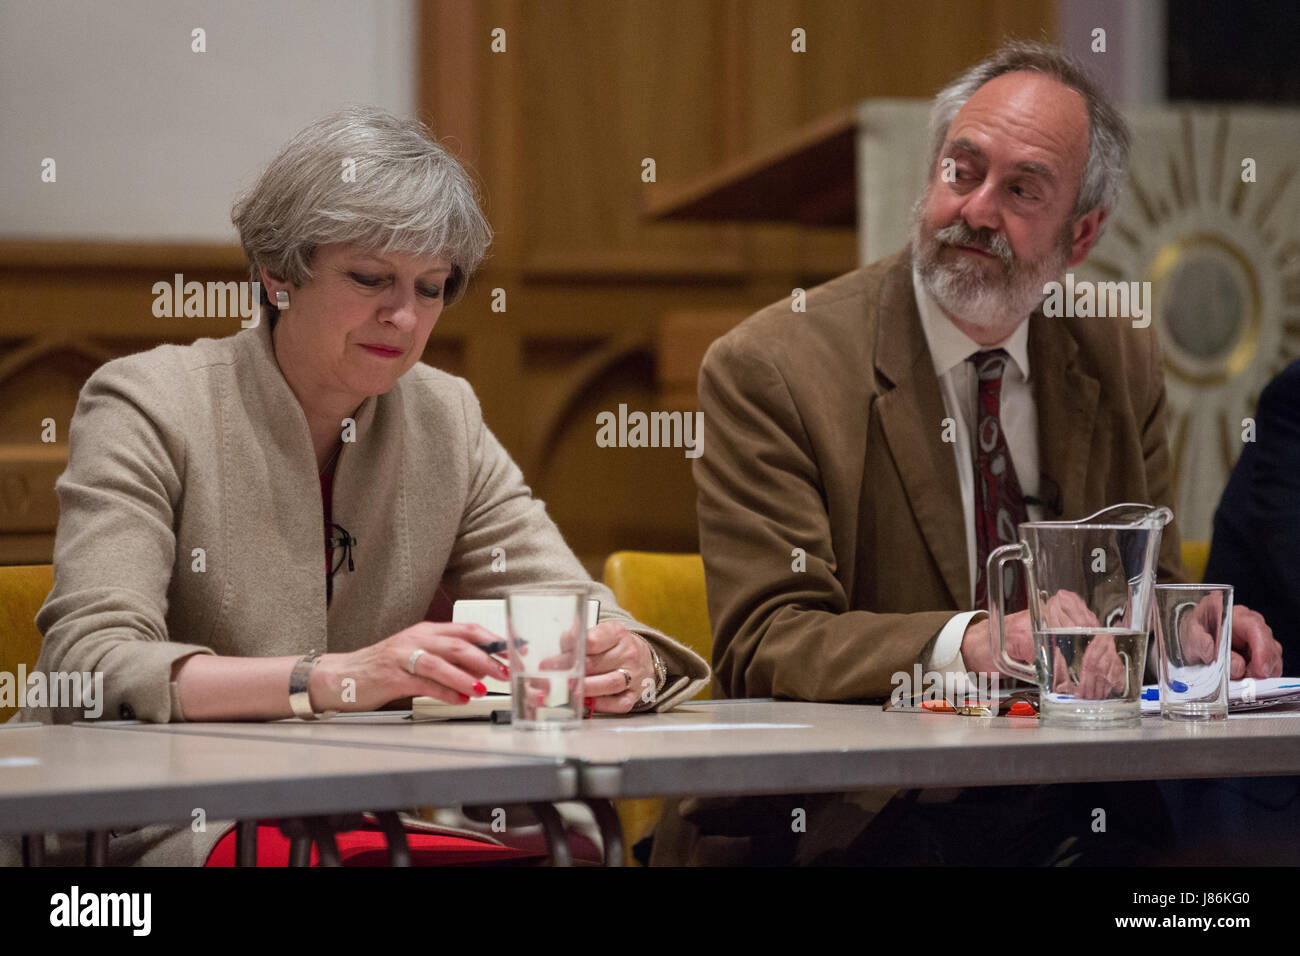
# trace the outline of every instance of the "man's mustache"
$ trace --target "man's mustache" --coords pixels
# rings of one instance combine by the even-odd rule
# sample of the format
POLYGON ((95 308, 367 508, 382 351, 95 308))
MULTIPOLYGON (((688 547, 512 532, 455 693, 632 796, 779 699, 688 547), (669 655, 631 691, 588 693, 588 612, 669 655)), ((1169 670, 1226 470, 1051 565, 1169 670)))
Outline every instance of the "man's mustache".
POLYGON ((1014 266, 1016 258, 1009 242, 1000 232, 987 228, 973 229, 964 221, 960 221, 936 231, 935 238, 939 243, 946 245, 974 247, 989 252, 997 257, 1008 271, 1014 266))

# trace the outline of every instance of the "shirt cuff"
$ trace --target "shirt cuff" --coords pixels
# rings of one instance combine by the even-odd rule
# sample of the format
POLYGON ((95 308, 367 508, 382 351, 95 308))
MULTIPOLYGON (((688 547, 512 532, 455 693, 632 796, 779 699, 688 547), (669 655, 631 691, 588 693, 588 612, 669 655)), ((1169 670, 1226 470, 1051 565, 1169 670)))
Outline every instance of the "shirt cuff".
POLYGON ((185 722, 185 718, 181 701, 179 684, 176 680, 169 683, 170 697, 170 722, 178 723, 185 722))
POLYGON ((987 618, 987 612, 980 610, 957 613, 948 621, 929 645, 923 649, 919 659, 924 671, 966 673, 961 651, 961 646, 965 631, 971 623, 987 618))

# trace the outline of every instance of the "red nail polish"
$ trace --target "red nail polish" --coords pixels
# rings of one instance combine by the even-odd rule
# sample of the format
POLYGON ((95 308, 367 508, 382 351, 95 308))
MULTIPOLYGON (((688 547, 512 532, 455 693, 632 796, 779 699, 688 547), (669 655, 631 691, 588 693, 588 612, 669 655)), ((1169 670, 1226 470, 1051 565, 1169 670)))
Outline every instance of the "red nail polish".
POLYGON ((509 678, 510 674, 509 667, 503 664, 501 665, 505 678, 509 678))
POLYGON ((586 697, 584 700, 584 717, 591 717, 594 711, 594 697, 586 697))
POLYGON ((463 704, 468 702, 470 698, 466 695, 458 693, 459 702, 463 704))
POLYGON ((482 696, 486 694, 486 686, 481 682, 476 682, 473 686, 476 696, 482 696))

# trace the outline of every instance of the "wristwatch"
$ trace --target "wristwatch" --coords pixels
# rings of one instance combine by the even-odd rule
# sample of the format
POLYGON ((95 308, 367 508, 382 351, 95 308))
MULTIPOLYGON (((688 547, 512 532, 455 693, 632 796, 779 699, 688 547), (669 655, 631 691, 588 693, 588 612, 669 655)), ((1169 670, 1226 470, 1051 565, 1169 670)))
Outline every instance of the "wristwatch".
POLYGON ((655 692, 655 696, 656 700, 665 687, 667 680, 667 669, 660 656, 655 649, 652 643, 646 641, 652 657, 652 661, 656 679, 655 692))
POLYGON ((309 687, 311 673, 322 655, 318 654, 313 651, 297 660, 291 672, 289 684, 289 701, 292 712, 298 718, 305 721, 330 718, 338 714, 338 710, 327 710, 318 715, 313 711, 310 700, 309 687))

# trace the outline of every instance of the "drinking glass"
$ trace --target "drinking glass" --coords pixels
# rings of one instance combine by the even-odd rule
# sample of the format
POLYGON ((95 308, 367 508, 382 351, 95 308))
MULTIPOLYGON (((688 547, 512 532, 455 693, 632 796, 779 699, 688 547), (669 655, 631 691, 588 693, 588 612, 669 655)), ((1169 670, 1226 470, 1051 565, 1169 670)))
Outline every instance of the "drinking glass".
POLYGON ((1170 720, 1218 720, 1227 718, 1233 598, 1233 586, 1217 584, 1186 585, 1156 585, 1156 637, 1159 653, 1159 692, 1162 718, 1170 720))
POLYGON ((586 651, 586 592, 579 590, 515 589, 507 594, 506 604, 512 698, 512 726, 521 730, 571 729, 581 725, 586 651))

